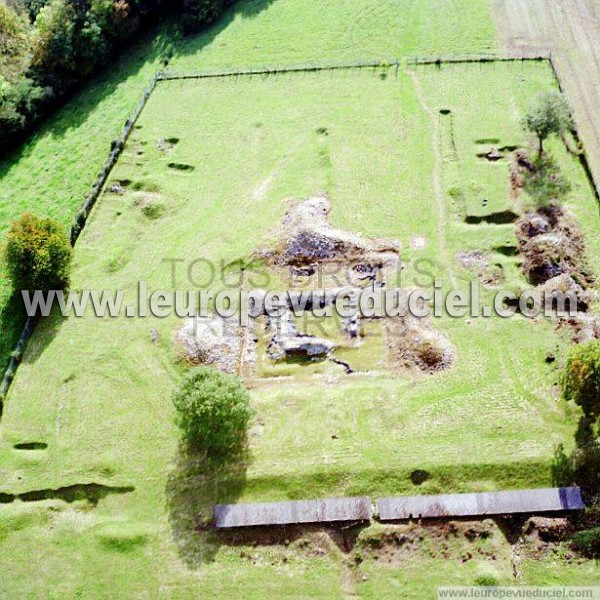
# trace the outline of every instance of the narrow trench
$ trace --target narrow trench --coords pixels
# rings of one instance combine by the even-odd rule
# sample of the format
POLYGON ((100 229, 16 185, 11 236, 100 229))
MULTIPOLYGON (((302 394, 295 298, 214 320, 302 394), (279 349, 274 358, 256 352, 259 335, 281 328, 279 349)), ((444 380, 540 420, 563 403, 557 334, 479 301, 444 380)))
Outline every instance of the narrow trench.
POLYGON ((53 499, 63 500, 68 503, 72 503, 76 501, 86 500, 95 506, 102 499, 110 494, 124 494, 132 492, 135 490, 134 486, 107 486, 102 484, 92 483, 86 484, 76 484, 55 489, 49 489, 35 490, 18 494, 12 494, 0 492, 0 504, 7 504, 19 500, 26 502, 32 502, 53 499))
POLYGON ((343 367, 344 368, 347 375, 354 373, 354 371, 350 365, 346 362, 340 359, 330 356, 329 359, 332 362, 343 367))
POLYGON ((44 450, 48 448, 48 444, 43 442, 21 442, 23 443, 18 443, 13 446, 14 449, 19 450, 44 450))

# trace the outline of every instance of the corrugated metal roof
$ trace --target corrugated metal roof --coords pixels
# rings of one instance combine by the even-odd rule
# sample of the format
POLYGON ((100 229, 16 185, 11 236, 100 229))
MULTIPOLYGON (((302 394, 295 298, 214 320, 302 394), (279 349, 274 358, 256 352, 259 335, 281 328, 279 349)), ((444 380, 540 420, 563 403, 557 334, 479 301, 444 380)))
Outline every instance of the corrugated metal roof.
POLYGON ((401 496, 382 499, 376 503, 380 521, 389 521, 423 517, 451 517, 535 513, 577 510, 585 508, 578 488, 571 487, 494 492, 421 496, 401 496))
POLYGON ((269 525, 304 524, 327 522, 354 521, 366 521, 371 519, 372 513, 371 500, 367 497, 346 498, 268 503, 248 504, 218 505, 214 507, 214 520, 216 528, 224 528, 269 525))

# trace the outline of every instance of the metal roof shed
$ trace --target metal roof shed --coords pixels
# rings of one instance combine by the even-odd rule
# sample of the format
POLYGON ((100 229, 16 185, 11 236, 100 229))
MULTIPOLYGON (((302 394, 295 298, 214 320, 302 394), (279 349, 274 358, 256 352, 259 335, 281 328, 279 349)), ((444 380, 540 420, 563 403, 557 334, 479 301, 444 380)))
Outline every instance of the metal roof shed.
POLYGON ((372 513, 371 500, 367 497, 358 497, 354 498, 346 498, 250 504, 216 505, 214 509, 214 523, 217 528, 225 528, 257 526, 322 523, 352 521, 367 521, 371 519, 372 513))
POLYGON ((571 487, 569 488, 551 488, 480 493, 421 496, 401 496, 381 499, 376 503, 380 521, 404 520, 414 518, 457 517, 514 514, 528 514, 580 510, 585 508, 579 488, 571 487))

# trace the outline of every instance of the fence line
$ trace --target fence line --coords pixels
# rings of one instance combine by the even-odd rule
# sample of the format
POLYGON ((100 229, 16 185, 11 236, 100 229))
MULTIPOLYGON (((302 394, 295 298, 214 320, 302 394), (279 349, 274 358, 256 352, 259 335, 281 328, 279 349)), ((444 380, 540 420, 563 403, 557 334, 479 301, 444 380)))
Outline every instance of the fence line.
POLYGON ((401 62, 397 59, 379 60, 344 62, 337 62, 314 64, 316 63, 307 63, 290 66, 277 66, 258 68, 229 69, 217 71, 203 70, 185 72, 171 71, 165 71, 161 73, 159 79, 160 81, 194 79, 200 79, 234 77, 243 76, 262 75, 266 76, 284 73, 314 72, 330 70, 345 70, 362 68, 393 67, 399 67, 401 62))
POLYGON ((504 53, 489 53, 462 55, 416 56, 403 59, 397 58, 392 58, 376 60, 349 61, 343 62, 305 63, 289 66, 275 66, 256 68, 248 68, 217 70, 176 71, 164 71, 158 76, 159 81, 194 79, 208 79, 212 78, 262 75, 266 76, 286 73, 309 72, 314 72, 330 70, 344 70, 366 68, 379 68, 399 67, 405 64, 410 66, 425 65, 438 65, 446 63, 453 64, 457 63, 531 61, 541 61, 550 59, 550 53, 530 52, 506 52, 504 53))
POLYGON ((7 393, 14 378, 17 368, 20 363, 26 344, 33 330, 36 320, 34 317, 28 317, 15 349, 11 355, 11 359, 7 368, 0 386, 0 416, 2 415, 3 401, 7 393))
POLYGON ((446 55, 415 57, 406 58, 406 62, 409 66, 471 63, 507 62, 530 61, 541 61, 550 59, 550 53, 521 51, 517 52, 506 51, 508 52, 495 52, 474 54, 458 55, 446 55))
MULTIPOLYGON (((145 88, 140 99, 126 121, 121 133, 111 144, 111 150, 107 159, 99 172, 93 185, 88 195, 76 213, 75 221, 71 227, 70 236, 70 244, 74 246, 86 223, 90 213, 98 198, 105 184, 112 169, 116 163, 135 124, 160 78, 161 72, 156 72, 145 88)), ((23 329, 2 380, 0 384, 0 417, 2 414, 3 402, 8 392, 22 358, 25 347, 34 330, 38 318, 29 316, 26 321, 23 329)))
MULTIPOLYGON (((578 154, 581 165, 592 188, 600 210, 600 187, 599 182, 596 181, 588 160, 584 145, 581 139, 577 127, 572 133, 578 146, 578 147, 582 149, 578 154)), ((549 62, 551 67, 557 84, 561 93, 566 95, 565 86, 561 77, 559 69, 553 54, 549 53, 549 62)))
MULTIPOLYGON (((560 90, 565 90, 552 53, 522 52, 487 53, 463 55, 449 55, 409 57, 403 60, 399 59, 320 63, 307 63, 290 66, 237 69, 214 71, 194 71, 190 72, 160 71, 154 74, 145 88, 140 99, 126 121, 120 136, 112 141, 110 153, 85 200, 77 211, 70 233, 71 246, 75 245, 100 194, 129 137, 134 126, 152 93, 160 81, 261 75, 266 76, 282 73, 316 72, 330 70, 345 70, 365 68, 386 68, 395 67, 397 73, 402 64, 411 66, 453 64, 548 60, 555 76, 560 90)), ((22 357, 25 346, 34 329, 36 318, 28 317, 23 330, 0 385, 0 417, 2 410, 2 403, 8 391, 22 357)), ((597 198, 600 202, 600 189, 596 183, 583 150, 580 155, 580 160, 597 198)), ((576 141, 582 147, 579 135, 575 132, 576 141)))
POLYGON ((70 237, 72 246, 74 246, 82 230, 86 223, 92 208, 95 204, 112 169, 116 163, 135 124, 147 102, 161 75, 159 71, 153 76, 143 92, 142 96, 126 121, 120 136, 111 142, 111 151, 107 159, 99 173, 87 197, 76 213, 75 221, 72 226, 70 237))

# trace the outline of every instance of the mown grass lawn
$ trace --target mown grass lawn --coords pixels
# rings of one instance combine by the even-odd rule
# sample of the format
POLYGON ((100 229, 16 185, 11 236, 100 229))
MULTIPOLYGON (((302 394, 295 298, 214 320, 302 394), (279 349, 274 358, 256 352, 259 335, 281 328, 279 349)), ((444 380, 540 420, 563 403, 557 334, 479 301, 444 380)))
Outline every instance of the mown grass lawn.
MULTIPOLYGON (((160 68, 160 58, 173 54, 169 68, 177 70, 284 65, 317 61, 362 60, 382 60, 415 54, 462 53, 495 47, 494 33, 489 3, 470 0, 457 0, 440 5, 433 0, 423 2, 356 0, 305 2, 301 0, 242 0, 230 9, 216 25, 201 35, 182 37, 172 23, 167 22, 149 33, 110 69, 87 86, 42 126, 29 141, 14 153, 0 161, 0 240, 4 236, 11 221, 26 211, 55 218, 68 227, 105 160, 112 140, 116 138, 150 77, 160 68)), ((11 290, 0 264, 0 371, 4 372, 24 323, 19 298, 11 297, 11 290)))
MULTIPOLYGON (((557 398, 555 367, 544 362, 547 351, 561 353, 564 342, 549 323, 512 319, 436 319, 434 325, 448 336, 458 355, 453 370, 430 376, 359 375, 328 382, 319 376, 287 382, 256 382, 250 394, 257 413, 250 432, 250 462, 214 477, 180 453, 170 396, 185 367, 178 361, 174 338, 179 319, 62 319, 54 314, 36 330, 6 403, 0 430, 0 491, 9 494, 56 489, 77 483, 135 487, 131 493, 105 495, 99 502, 48 500, 0 504, 0 591, 8 597, 102 598, 155 597, 343 597, 354 591, 366 597, 430 597, 438 583, 471 583, 491 570, 501 584, 513 581, 508 548, 501 545, 496 566, 485 560, 462 563, 460 547, 449 560, 423 555, 392 566, 368 560, 349 577, 348 556, 331 542, 292 540, 280 545, 222 538, 196 530, 198 512, 206 516, 215 500, 270 500, 354 494, 433 493, 550 485, 550 463, 557 443, 571 444, 577 415, 557 398), (416 487, 409 478, 414 469, 428 470, 430 479, 416 487), (46 450, 15 450, 15 443, 46 442, 46 450)), ((326 191, 333 200, 332 224, 370 236, 400 239, 408 283, 420 275, 416 261, 424 258, 431 274, 465 288, 471 276, 457 265, 455 253, 475 249, 490 252, 503 267, 508 286, 522 283, 516 258, 496 254, 493 248, 516 243, 512 224, 465 224, 463 207, 450 190, 475 183, 490 197, 489 211, 506 208, 507 164, 487 165, 477 158, 481 139, 499 138, 508 145, 527 143, 519 127, 519 113, 537 91, 555 85, 545 64, 421 67, 413 72, 391 68, 159 83, 110 180, 130 180, 127 194, 104 194, 76 248, 74 289, 125 289, 131 303, 139 277, 152 289, 192 287, 183 268, 172 282, 168 259, 208 258, 218 264, 247 258, 285 213, 284 199, 326 191), (448 152, 447 124, 439 109, 452 110, 455 151, 448 152), (165 137, 179 140, 167 154, 155 147, 165 137), (424 249, 412 248, 411 237, 425 238, 424 249), (169 162, 194 166, 186 172, 169 167, 169 162), (143 212, 150 203, 161 208, 143 212)), ((203 36, 176 41, 172 69, 215 68, 472 51, 494 46, 487 3, 463 0, 448 3, 254 1, 243 4, 203 36)), ((96 109, 57 139, 52 120, 23 156, 8 163, 1 187, 6 220, 35 204, 39 196, 51 198, 40 211, 67 222, 90 181, 162 51, 145 57, 143 46, 125 82, 101 103, 84 95, 55 117, 69 123, 87 98, 96 109), (35 179, 36 166, 53 157, 52 177, 35 179), (61 180, 69 188, 69 206, 61 202, 61 180), (68 161, 81 154, 74 178, 68 161)), ((598 256, 594 199, 580 168, 557 143, 549 145, 574 187, 569 201, 589 238, 591 257, 598 256)), ((565 581, 594 576, 587 563, 573 566, 555 557, 542 566, 526 563, 520 583, 554 582, 549 573, 565 572, 565 581)))
MULTIPOLYGON (((47 573, 28 581, 33 596, 42 584, 56 590, 57 596, 98 596, 104 581, 117 581, 117 595, 135 595, 150 589, 158 594, 186 597, 200 589, 225 598, 239 588, 258 598, 269 588, 302 597, 310 587, 316 598, 343 595, 344 559, 335 552, 316 556, 292 545, 282 563, 281 550, 261 545, 248 560, 238 547, 193 530, 197 512, 207 515, 214 500, 267 500, 359 494, 425 493, 531 487, 550 485, 550 465, 556 444, 570 444, 577 416, 559 402, 554 386, 557 370, 543 361, 548 350, 560 353, 561 341, 549 323, 512 319, 435 320, 456 348, 457 364, 445 373, 421 377, 357 376, 328 383, 323 378, 256 385, 251 394, 257 414, 250 433, 250 463, 208 481, 179 451, 169 396, 184 368, 178 361, 173 338, 179 319, 61 319, 55 315, 40 326, 30 344, 5 407, 1 453, 6 493, 92 482, 136 488, 131 494, 108 495, 92 510, 54 500, 3 506, 5 543, 27 554, 33 544, 60 548, 44 564, 47 573), (48 450, 16 451, 13 444, 43 440, 48 450), (409 477, 414 469, 428 470, 430 478, 417 488, 409 477), (80 567, 80 573, 65 569, 70 556, 80 567), (153 327, 159 331, 159 342, 150 341, 153 327)), ((77 248, 74 288, 125 289, 132 302, 137 279, 143 276, 151 289, 192 287, 183 268, 172 282, 168 258, 206 258, 223 265, 249 256, 284 213, 284 197, 302 198, 323 190, 331 195, 333 224, 369 235, 401 240, 408 281, 417 275, 415 260, 430 259, 434 274, 466 287, 469 277, 453 259, 457 251, 514 242, 512 225, 466 225, 461 210, 447 197, 455 172, 444 157, 439 108, 450 106, 456 113, 457 158, 468 173, 476 138, 498 136, 525 144, 518 127, 519 105, 553 82, 545 65, 503 66, 489 80, 513 102, 478 105, 476 80, 467 68, 451 74, 421 67, 415 74, 384 68, 319 73, 161 83, 148 104, 110 181, 129 180, 127 194, 104 193, 77 248), (166 154, 156 146, 164 138, 179 139, 166 154), (426 239, 425 249, 413 249, 408 241, 415 235, 426 239), (150 217, 142 211, 149 201, 163 207, 150 217), (459 103, 447 81, 457 81, 464 102, 459 103), (171 163, 191 165, 193 170, 172 169, 171 163), (471 128, 468 114, 479 110, 471 128), (518 95, 510 86, 519 77, 518 95)), ((394 584, 415 586, 412 569, 390 572, 370 563, 364 567, 370 582, 356 588, 367 596, 394 584)), ((578 167, 556 149, 575 186, 572 205, 582 217, 592 212, 594 200, 578 167)), ((513 285, 521 280, 515 261, 506 261, 507 280, 513 285)), ((481 185, 494 189, 497 175, 480 172, 481 185)), ((465 583, 478 575, 473 564, 464 573, 465 583)), ((24 589, 12 577, 6 590, 24 589)))

